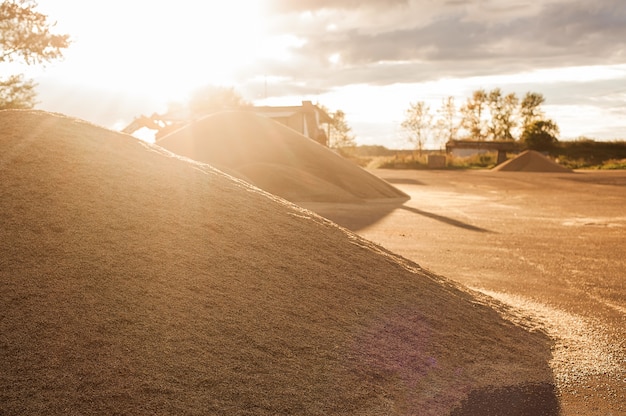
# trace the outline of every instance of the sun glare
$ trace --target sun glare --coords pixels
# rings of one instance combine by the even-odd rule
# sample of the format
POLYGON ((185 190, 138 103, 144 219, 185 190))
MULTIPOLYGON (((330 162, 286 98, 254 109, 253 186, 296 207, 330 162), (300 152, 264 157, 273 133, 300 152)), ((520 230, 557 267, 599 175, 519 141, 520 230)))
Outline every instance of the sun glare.
POLYGON ((225 85, 233 83, 236 72, 247 68, 261 52, 271 58, 285 57, 284 52, 291 45, 284 40, 269 40, 261 2, 246 0, 231 0, 227 2, 199 2, 188 0, 165 2, 113 0, 105 3, 77 2, 65 0, 41 8, 59 23, 59 28, 72 36, 73 44, 65 53, 65 60, 50 69, 78 84, 92 85, 97 84, 105 88, 139 94, 179 98, 195 88, 207 84, 225 85))

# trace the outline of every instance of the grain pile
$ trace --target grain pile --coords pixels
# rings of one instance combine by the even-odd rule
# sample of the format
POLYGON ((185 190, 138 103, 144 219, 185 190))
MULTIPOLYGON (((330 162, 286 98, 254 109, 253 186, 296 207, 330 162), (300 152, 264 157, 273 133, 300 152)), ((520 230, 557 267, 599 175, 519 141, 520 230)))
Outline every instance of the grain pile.
POLYGON ((320 202, 353 202, 366 199, 407 198, 404 193, 330 150, 293 130, 271 119, 246 111, 232 111, 213 114, 159 140, 157 144, 175 153, 213 166, 259 187, 264 190, 293 202, 315 201, 320 202))
POLYGON ((553 161, 539 152, 532 150, 527 150, 512 158, 493 168, 492 170, 497 171, 518 172, 516 171, 527 172, 571 172, 571 170, 553 161))
POLYGON ((466 415, 481 409, 513 409, 531 410, 531 414, 557 414, 550 367, 550 340, 543 334, 516 326, 471 293, 311 213, 221 173, 210 166, 187 161, 130 137, 64 116, 34 111, 1 111, 0 116, 0 364, 0 414, 253 414, 466 415))

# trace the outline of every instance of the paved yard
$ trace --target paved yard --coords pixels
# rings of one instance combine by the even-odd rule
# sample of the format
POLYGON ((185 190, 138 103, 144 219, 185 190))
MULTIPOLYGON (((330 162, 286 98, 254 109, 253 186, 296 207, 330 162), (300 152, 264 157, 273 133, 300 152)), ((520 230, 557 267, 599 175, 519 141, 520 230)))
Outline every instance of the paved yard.
POLYGON ((303 204, 308 208, 431 270, 503 301, 524 325, 541 327, 555 339, 553 367, 560 388, 563 414, 590 414, 607 415, 626 414, 626 182, 626 171, 603 171, 564 173, 542 173, 470 171, 373 170, 376 174, 411 196, 409 201, 396 203, 373 201, 363 204, 303 204))

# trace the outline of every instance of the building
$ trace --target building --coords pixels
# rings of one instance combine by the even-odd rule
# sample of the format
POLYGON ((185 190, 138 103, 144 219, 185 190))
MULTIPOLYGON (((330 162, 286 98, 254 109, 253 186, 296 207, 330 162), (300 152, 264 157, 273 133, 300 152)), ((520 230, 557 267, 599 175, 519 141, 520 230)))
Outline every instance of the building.
POLYGON ((256 113, 272 119, 283 124, 316 141, 328 147, 328 134, 323 125, 326 124, 326 129, 333 120, 326 112, 310 101, 302 101, 302 106, 256 106, 251 109, 256 113))

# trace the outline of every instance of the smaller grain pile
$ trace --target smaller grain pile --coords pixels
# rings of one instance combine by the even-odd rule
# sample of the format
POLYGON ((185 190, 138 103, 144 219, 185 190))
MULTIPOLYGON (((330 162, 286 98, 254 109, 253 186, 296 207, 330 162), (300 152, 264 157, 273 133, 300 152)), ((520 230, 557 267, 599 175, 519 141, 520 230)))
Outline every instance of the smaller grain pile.
POLYGON ((517 156, 493 168, 492 171, 521 172, 552 172, 556 173, 561 172, 571 172, 571 170, 562 166, 536 151, 528 150, 521 153, 517 156))
POLYGON ((353 202, 366 199, 407 198, 404 193, 330 150, 293 130, 271 119, 246 111, 230 111, 211 115, 166 136, 159 140, 157 144, 177 154, 208 164, 257 186, 266 191, 294 202, 353 202))

